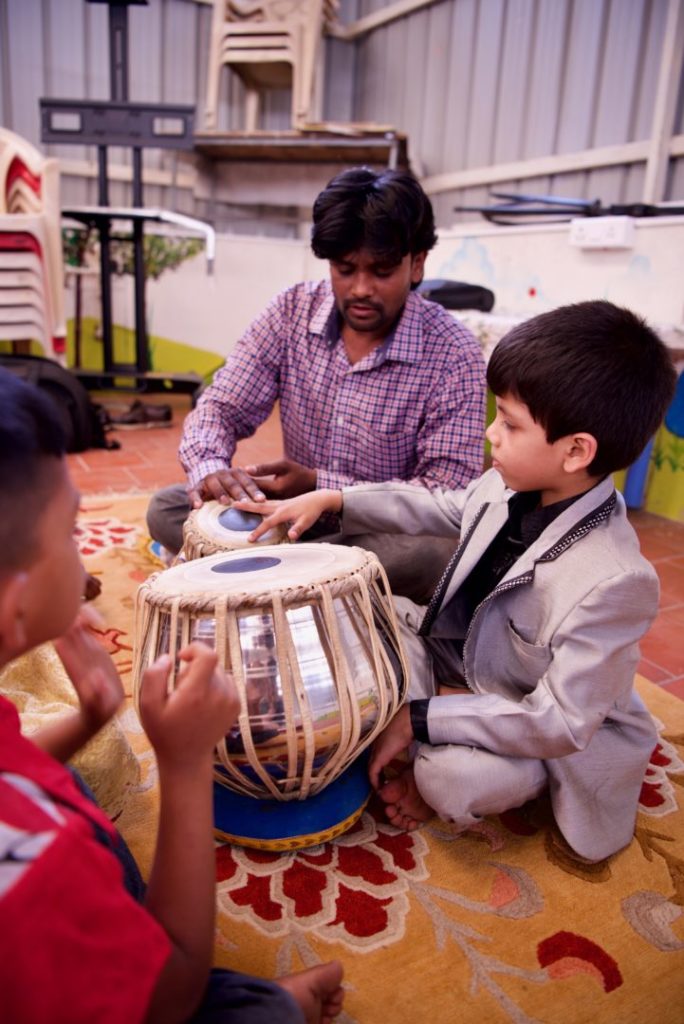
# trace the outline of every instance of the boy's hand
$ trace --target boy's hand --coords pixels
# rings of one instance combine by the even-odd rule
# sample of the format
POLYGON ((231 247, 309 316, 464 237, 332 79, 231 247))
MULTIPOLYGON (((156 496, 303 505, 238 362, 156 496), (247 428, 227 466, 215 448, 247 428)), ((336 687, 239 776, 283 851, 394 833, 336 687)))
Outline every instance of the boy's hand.
POLYGON ((282 523, 291 523, 287 535, 290 540, 295 541, 325 512, 340 512, 342 505, 342 492, 338 490, 323 489, 309 492, 284 501, 269 501, 257 503, 246 501, 236 502, 234 507, 241 510, 263 515, 264 519, 249 536, 249 541, 255 541, 270 529, 282 523))
POLYGON ((396 757, 410 746, 414 739, 410 716, 409 705, 404 705, 383 731, 374 743, 371 757, 369 763, 369 777, 372 785, 377 790, 382 786, 384 781, 381 776, 383 769, 396 757))
POLYGON ((184 662, 176 681, 176 688, 171 692, 166 692, 171 663, 169 656, 164 654, 144 672, 140 701, 140 709, 143 725, 157 756, 158 762, 179 767, 195 765, 199 761, 211 758, 215 746, 229 730, 236 720, 240 707, 240 700, 232 677, 218 667, 216 653, 202 643, 194 642, 179 652, 179 659, 184 662))
POLYGON ((124 690, 118 673, 110 657, 94 635, 93 629, 103 628, 104 624, 98 613, 90 606, 84 604, 70 629, 55 642, 54 646, 77 693, 84 725, 92 735, 116 713, 124 698, 124 690))
POLYGON ((258 484, 244 469, 232 468, 209 474, 194 488, 188 491, 188 497, 192 508, 196 509, 200 508, 204 501, 216 500, 223 504, 229 504, 234 500, 244 499, 255 501, 263 501, 265 497, 258 484))
POLYGON ((277 499, 284 499, 294 497, 315 490, 317 479, 317 471, 290 459, 281 459, 271 463, 247 466, 245 471, 255 478, 267 497, 277 499))

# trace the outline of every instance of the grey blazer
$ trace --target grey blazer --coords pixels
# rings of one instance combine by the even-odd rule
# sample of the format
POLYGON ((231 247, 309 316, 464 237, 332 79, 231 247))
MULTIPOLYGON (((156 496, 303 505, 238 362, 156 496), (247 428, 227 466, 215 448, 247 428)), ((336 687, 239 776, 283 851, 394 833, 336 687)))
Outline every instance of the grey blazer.
POLYGON ((632 839, 640 787, 657 736, 650 716, 633 688, 639 641, 656 615, 659 591, 656 573, 640 553, 637 538, 626 517, 625 504, 608 477, 555 519, 478 607, 466 632, 456 592, 507 519, 509 491, 496 470, 490 470, 464 490, 432 493, 406 484, 365 485, 344 490, 343 528, 347 533, 374 531, 461 535, 463 540, 449 567, 441 601, 431 603, 421 633, 445 640, 466 637, 463 657, 465 678, 474 695, 459 699, 457 714, 451 701, 431 700, 428 711, 429 742, 477 746, 506 757, 532 757, 544 760, 557 824, 574 850, 593 860, 610 855, 632 839))

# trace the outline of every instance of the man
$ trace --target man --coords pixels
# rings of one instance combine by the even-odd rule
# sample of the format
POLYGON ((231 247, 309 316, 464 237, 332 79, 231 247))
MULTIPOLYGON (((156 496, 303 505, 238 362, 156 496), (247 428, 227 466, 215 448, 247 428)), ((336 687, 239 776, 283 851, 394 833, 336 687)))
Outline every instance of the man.
MULTIPOLYGON (((485 361, 473 336, 441 307, 413 293, 423 277, 425 259, 436 240, 432 204, 410 172, 359 168, 345 171, 332 180, 314 202, 312 240, 313 254, 330 263, 330 281, 302 283, 278 295, 251 325, 186 420, 179 456, 188 477, 188 490, 180 486, 165 489, 154 496, 147 515, 150 534, 173 553, 182 545, 182 524, 190 509, 210 500, 284 498, 316 489, 399 479, 432 490, 464 486, 481 472, 484 440, 485 361), (239 469, 229 466, 238 441, 252 434, 279 400, 285 457, 276 462, 239 469)), ((387 569, 393 591, 417 598, 429 594, 453 548, 441 538, 411 538, 370 535, 352 541, 376 552, 387 569)), ((347 543, 335 523, 321 539, 347 543)))

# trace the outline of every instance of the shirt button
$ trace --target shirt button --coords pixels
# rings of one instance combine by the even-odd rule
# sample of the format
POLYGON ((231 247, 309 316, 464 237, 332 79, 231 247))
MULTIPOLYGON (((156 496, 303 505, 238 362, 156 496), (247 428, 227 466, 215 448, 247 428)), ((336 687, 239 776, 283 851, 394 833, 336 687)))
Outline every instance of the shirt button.
POLYGON ((343 426, 344 424, 344 417, 340 414, 337 418, 337 425, 339 426, 343 426))
POLYGON ((332 469, 336 470, 339 466, 339 460, 337 459, 333 459, 331 463, 332 469))

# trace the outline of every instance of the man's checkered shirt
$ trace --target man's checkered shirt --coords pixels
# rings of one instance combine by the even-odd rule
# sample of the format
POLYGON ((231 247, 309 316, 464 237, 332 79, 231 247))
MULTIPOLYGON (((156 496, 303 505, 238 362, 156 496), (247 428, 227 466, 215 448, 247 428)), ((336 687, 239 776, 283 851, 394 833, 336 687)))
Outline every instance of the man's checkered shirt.
POLYGON ((385 343, 353 366, 349 363, 339 331, 338 317, 330 284, 324 281, 299 284, 278 295, 250 326, 187 419, 179 454, 192 488, 210 473, 229 467, 237 441, 251 435, 279 400, 285 456, 317 471, 317 486, 338 488, 356 483, 404 480, 433 489, 463 487, 482 471, 485 416, 485 377, 483 356, 474 336, 443 308, 410 292, 397 327, 385 343))

